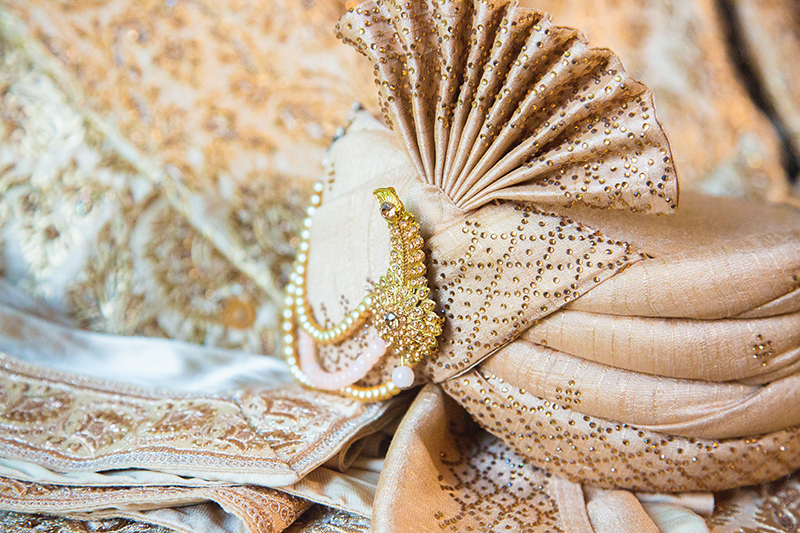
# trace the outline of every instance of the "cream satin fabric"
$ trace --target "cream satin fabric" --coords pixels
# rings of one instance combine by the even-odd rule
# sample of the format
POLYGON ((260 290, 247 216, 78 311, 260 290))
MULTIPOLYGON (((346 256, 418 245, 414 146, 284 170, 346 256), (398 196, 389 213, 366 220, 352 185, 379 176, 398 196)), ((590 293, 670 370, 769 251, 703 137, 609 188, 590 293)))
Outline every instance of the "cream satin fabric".
POLYGON ((0 347, 4 373, 0 409, 0 509, 61 515, 82 520, 121 517, 183 530, 281 532, 314 503, 342 510, 343 516, 369 517, 381 464, 374 465, 368 458, 376 452, 365 435, 386 436, 377 433, 398 415, 386 404, 353 425, 357 418, 319 434, 319 422, 335 412, 339 397, 302 391, 300 400, 283 396, 279 391, 294 384, 284 363, 270 357, 191 345, 170 340, 103 335, 74 329, 43 319, 57 314, 0 282, 0 310, 0 347), (223 405, 232 399, 240 403, 241 415, 250 416, 251 432, 266 434, 275 450, 263 448, 257 454, 267 463, 244 465, 259 439, 235 423, 223 405), (167 420, 179 429, 162 431, 158 454, 151 454, 132 468, 124 468, 126 447, 136 450, 145 436, 154 432, 167 420), (283 457, 291 461, 304 455, 318 458, 306 471, 287 478, 283 468, 268 465, 270 458, 283 457), (254 392, 262 398, 266 410, 256 413, 246 399, 254 392), (228 436, 245 447, 225 458, 228 436), (220 408, 215 417, 196 426, 199 413, 220 408), (72 442, 61 449, 37 437, 45 433, 56 443, 72 442), (156 397, 164 401, 165 410, 153 417, 156 397), (137 435, 122 447, 113 445, 118 436, 129 437, 137 435), (94 401, 81 403, 82 397, 95 395, 94 401), (190 434, 194 444, 186 446, 184 441, 190 434), (114 390, 113 396, 102 396, 104 390, 114 390), (306 438, 310 447, 296 447, 306 438), (318 401, 333 402, 328 409, 318 401), (132 420, 131 405, 138 418, 132 420), (109 458, 117 467, 108 468, 109 458))

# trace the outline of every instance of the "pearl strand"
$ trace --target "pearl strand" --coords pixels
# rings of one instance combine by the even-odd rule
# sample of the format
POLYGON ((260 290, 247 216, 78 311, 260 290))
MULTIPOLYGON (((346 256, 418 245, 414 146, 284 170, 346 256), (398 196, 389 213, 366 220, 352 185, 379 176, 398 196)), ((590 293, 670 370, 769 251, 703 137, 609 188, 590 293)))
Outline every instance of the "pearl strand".
MULTIPOLYGON (((312 341, 324 345, 335 344, 347 338, 371 316, 372 293, 368 294, 339 324, 329 329, 323 329, 316 321, 310 311, 311 307, 305 295, 307 263, 312 216, 321 202, 322 183, 316 183, 307 216, 304 220, 298 254, 294 270, 287 285, 282 327, 283 331, 283 353, 294 377, 304 385, 325 390, 331 390, 327 383, 316 379, 312 379, 300 368, 297 344, 298 337, 297 324, 310 336, 312 341)), ((375 354, 368 350, 368 353, 360 355, 352 368, 335 374, 330 382, 354 380, 338 390, 341 394, 362 401, 379 401, 392 397, 413 384, 413 369, 411 375, 411 383, 404 374, 403 388, 396 385, 394 381, 371 387, 363 387, 352 384, 369 371, 365 364, 377 362, 375 354)), ((315 360, 310 366, 313 370, 312 375, 322 372, 315 360)), ((309 365, 309 357, 303 357, 305 363, 309 365)), ((396 368, 392 376, 398 373, 396 368)))
POLYGON ((370 315, 373 295, 369 293, 354 309, 350 311, 340 323, 327 330, 317 323, 310 311, 311 307, 306 297, 305 284, 305 273, 307 269, 310 229, 312 222, 311 217, 322 202, 319 194, 322 190, 322 185, 318 183, 314 185, 315 193, 312 197, 310 206, 307 210, 307 216, 303 222, 304 226, 299 252, 296 259, 295 270, 290 277, 291 282, 286 289, 288 294, 294 296, 297 319, 300 325, 318 344, 325 345, 336 344, 349 337, 363 324, 370 315))

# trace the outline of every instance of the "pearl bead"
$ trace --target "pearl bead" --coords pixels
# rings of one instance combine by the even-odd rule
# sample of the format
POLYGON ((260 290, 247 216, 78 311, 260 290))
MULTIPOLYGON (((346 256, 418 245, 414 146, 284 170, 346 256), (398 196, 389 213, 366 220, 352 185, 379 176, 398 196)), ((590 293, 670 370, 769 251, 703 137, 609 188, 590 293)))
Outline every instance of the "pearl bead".
POLYGON ((401 366, 403 367, 398 367, 393 370, 391 379, 393 384, 397 387, 403 389, 411 387, 413 385, 415 377, 413 369, 407 366, 401 366))

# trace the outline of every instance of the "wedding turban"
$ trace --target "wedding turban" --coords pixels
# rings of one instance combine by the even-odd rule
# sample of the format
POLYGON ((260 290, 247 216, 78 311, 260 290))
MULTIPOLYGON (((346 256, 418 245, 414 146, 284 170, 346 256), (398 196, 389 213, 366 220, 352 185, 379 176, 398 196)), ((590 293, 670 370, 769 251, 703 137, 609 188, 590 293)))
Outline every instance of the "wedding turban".
MULTIPOLYGON (((800 213, 790 208, 682 193, 679 207, 676 169, 649 90, 626 73, 617 57, 607 50, 591 48, 577 31, 552 25, 545 14, 504 2, 367 2, 351 10, 337 25, 342 37, 372 61, 386 125, 362 110, 328 152, 318 206, 309 220, 306 298, 320 324, 338 324, 390 267, 390 232, 373 199, 373 190, 391 186, 421 227, 430 297, 444 320, 437 348, 421 362, 415 383, 433 382, 465 408, 479 424, 533 464, 569 480, 605 487, 652 491, 715 491, 777 479, 800 467, 798 367, 800 359, 800 213)), ((321 367, 332 373, 349 367, 376 335, 376 318, 341 343, 314 348, 321 367)), ((358 382, 365 387, 386 383, 400 362, 391 349, 358 382)))

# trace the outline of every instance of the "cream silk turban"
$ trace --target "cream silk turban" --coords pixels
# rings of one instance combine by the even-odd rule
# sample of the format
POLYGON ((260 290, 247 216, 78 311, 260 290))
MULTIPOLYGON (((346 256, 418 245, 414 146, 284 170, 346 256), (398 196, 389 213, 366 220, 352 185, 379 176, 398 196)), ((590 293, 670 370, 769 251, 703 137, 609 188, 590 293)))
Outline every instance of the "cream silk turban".
MULTIPOLYGON (((337 31, 372 62, 388 128, 365 112, 356 113, 347 131, 329 150, 319 205, 310 217, 305 292, 316 320, 325 327, 341 322, 388 269, 391 255, 390 234, 372 195, 375 188, 392 187, 421 228, 431 300, 445 319, 437 348, 418 365, 415 384, 436 383, 483 427, 535 465, 566 480, 603 487, 658 492, 717 491, 777 479, 800 467, 800 377, 800 213, 789 208, 688 194, 681 196, 668 141, 658 122, 650 91, 628 75, 611 51, 591 48, 577 31, 552 25, 545 14, 505 3, 443 1, 365 2, 342 17, 337 31)), ((300 356, 315 357, 326 372, 347 370, 376 336, 376 315, 342 342, 325 346, 299 345, 300 356)), ((391 347, 357 384, 368 387, 387 383, 401 362, 391 347)))

